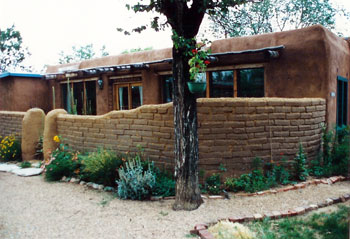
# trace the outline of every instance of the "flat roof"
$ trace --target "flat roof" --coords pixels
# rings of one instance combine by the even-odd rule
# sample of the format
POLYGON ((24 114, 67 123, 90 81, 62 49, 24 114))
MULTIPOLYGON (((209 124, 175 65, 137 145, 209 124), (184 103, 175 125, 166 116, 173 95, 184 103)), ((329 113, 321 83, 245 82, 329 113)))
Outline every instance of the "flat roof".
POLYGON ((41 74, 25 73, 17 73, 5 72, 1 74, 0 75, 0 80, 1 78, 12 77, 18 77, 35 78, 42 78, 42 75, 41 74))

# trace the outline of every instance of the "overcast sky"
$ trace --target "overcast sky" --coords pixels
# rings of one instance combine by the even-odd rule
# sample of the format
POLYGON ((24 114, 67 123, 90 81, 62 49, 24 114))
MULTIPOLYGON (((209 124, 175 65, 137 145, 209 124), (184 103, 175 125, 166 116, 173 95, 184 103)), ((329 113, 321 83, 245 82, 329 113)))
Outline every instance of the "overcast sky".
MULTIPOLYGON (((68 52, 74 44, 78 46, 93 43, 96 49, 100 49, 102 45, 106 45, 106 50, 112 55, 119 54, 125 49, 153 47, 155 49, 171 47, 170 31, 158 32, 148 29, 145 33, 126 36, 116 30, 117 27, 130 28, 149 22, 150 15, 135 14, 125 8, 125 4, 126 0, 22 0, 0 0, 0 28, 3 29, 15 24, 17 30, 21 32, 24 44, 32 54, 27 60, 27 64, 33 65, 38 72, 46 65, 58 64, 59 54, 61 50, 68 52)), ((337 21, 338 29, 346 35, 350 35, 350 31, 346 28, 350 25, 341 19, 337 21)), ((350 0, 329 0, 332 2, 343 5, 350 12, 350 0)))

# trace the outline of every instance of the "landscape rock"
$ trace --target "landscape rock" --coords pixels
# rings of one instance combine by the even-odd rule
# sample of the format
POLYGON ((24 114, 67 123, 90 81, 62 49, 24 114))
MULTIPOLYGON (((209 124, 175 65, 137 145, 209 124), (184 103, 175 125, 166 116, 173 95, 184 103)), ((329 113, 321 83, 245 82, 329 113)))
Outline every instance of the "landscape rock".
POLYGON ((11 172, 19 176, 27 177, 32 176, 40 175, 43 171, 43 169, 39 168, 23 168, 25 169, 19 168, 21 169, 17 169, 11 172))
POLYGON ((111 192, 115 191, 115 188, 109 186, 105 186, 107 187, 104 187, 104 191, 109 192, 111 192))
POLYGON ((14 164, 0 164, 0 172, 11 172, 15 170, 21 169, 20 167, 14 164))

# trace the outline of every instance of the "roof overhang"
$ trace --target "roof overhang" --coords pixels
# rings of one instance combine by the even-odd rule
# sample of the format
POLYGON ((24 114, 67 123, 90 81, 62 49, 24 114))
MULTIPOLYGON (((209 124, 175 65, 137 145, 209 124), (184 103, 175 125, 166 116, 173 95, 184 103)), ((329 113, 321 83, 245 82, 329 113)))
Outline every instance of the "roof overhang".
MULTIPOLYGON (((138 63, 124 64, 118 65, 104 66, 100 66, 91 68, 79 69, 68 69, 64 72, 45 74, 45 79, 55 79, 59 78, 61 79, 75 77, 97 76, 104 73, 110 73, 124 71, 128 71, 148 69, 150 68, 150 65, 167 63, 168 64, 172 64, 172 58, 168 58, 160 60, 138 63)), ((282 45, 279 46, 276 46, 257 49, 250 50, 238 51, 219 53, 213 53, 209 55, 209 60, 214 63, 219 64, 222 62, 225 63, 229 62, 229 63, 264 62, 280 57, 280 51, 286 48, 282 45)))
POLYGON ((7 72, 0 74, 0 79, 2 78, 11 77, 15 77, 32 78, 42 78, 43 76, 39 74, 25 73, 16 73, 7 72))

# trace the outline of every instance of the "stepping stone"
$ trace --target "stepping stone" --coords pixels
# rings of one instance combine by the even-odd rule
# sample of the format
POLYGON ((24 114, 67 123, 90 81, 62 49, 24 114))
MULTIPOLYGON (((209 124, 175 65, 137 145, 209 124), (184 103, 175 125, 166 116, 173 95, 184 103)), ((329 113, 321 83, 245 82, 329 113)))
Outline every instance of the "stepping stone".
POLYGON ((20 169, 13 170, 12 173, 17 174, 15 175, 26 177, 40 175, 43 171, 43 169, 39 168, 23 168, 25 169, 20 168, 20 169))
POLYGON ((11 172, 15 170, 21 169, 21 168, 14 164, 0 164, 0 172, 11 172))

